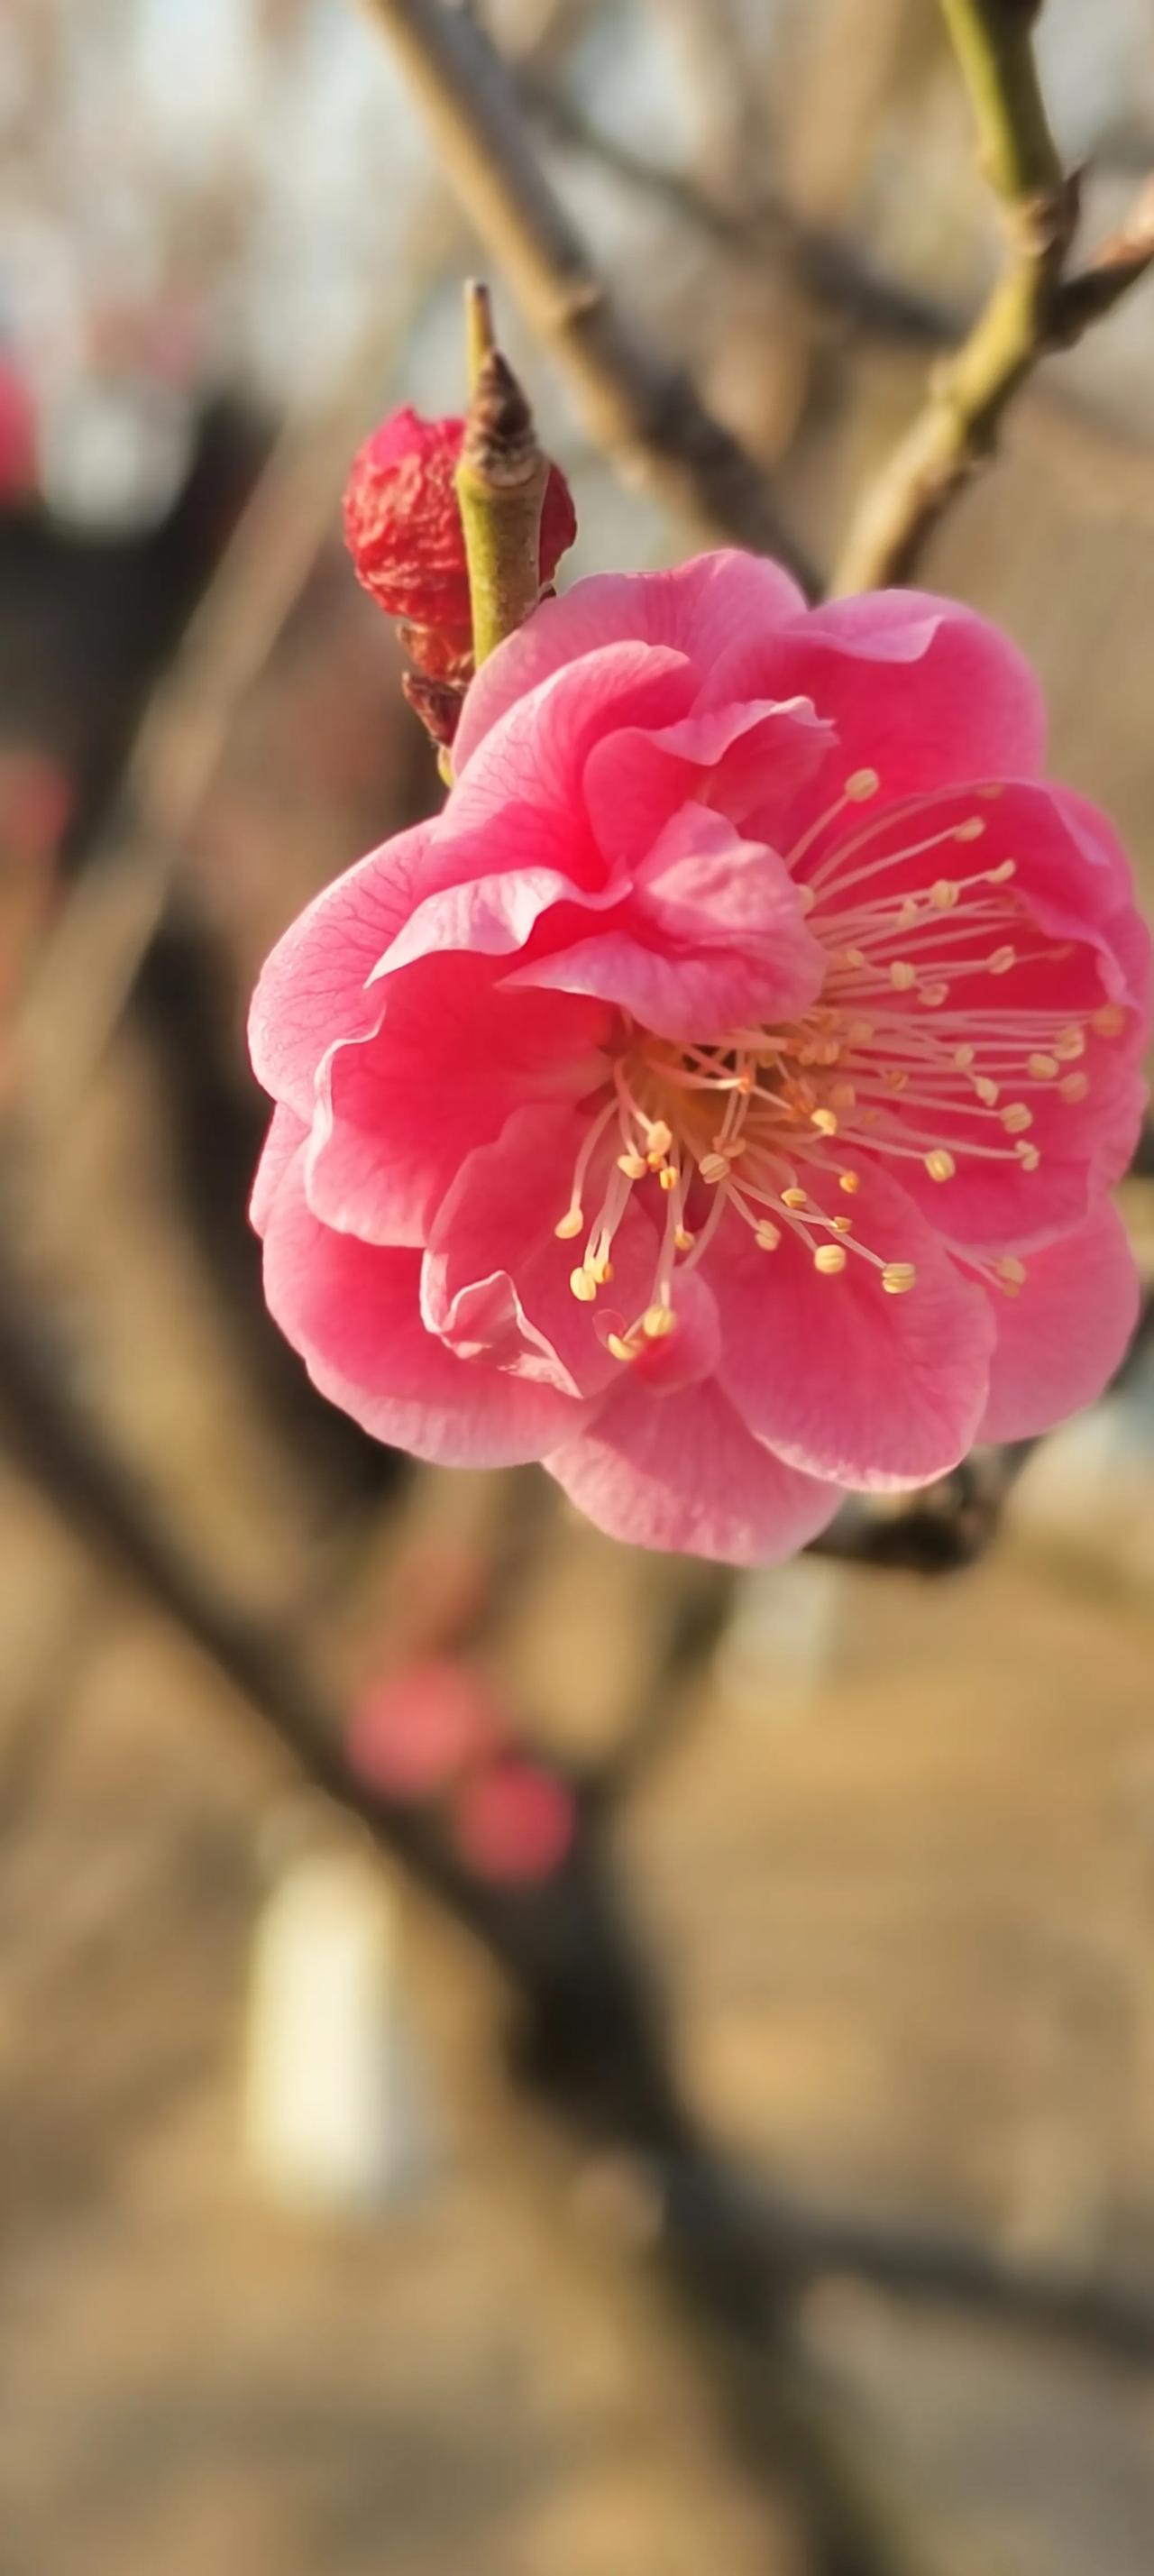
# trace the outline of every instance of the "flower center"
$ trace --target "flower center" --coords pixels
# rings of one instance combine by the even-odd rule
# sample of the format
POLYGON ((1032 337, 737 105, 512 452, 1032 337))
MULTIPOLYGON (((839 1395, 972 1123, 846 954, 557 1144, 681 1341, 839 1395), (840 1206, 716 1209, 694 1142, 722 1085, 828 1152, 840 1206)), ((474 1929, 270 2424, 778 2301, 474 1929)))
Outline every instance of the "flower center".
MULTIPOLYGON (((939 874, 943 852, 974 848, 987 837, 988 815, 972 811, 919 837, 916 819, 942 810, 941 794, 886 807, 867 825, 847 832, 847 809, 870 802, 880 785, 876 772, 859 770, 787 858, 811 862, 800 896, 829 960, 821 996, 801 1021, 780 1027, 738 1028, 702 1045, 676 1045, 625 1019, 608 1092, 597 1104, 556 1234, 586 1242, 569 1284, 576 1299, 592 1305, 613 1276, 613 1241, 636 1189, 652 1198, 661 1215, 660 1242, 649 1299, 632 1325, 606 1336, 611 1352, 626 1361, 675 1329, 677 1284, 698 1264, 727 1212, 746 1224, 760 1250, 772 1255, 788 1230, 803 1244, 819 1276, 837 1278, 854 1258, 872 1269, 883 1292, 899 1296, 917 1286, 913 1261, 885 1258, 858 1235, 850 1206, 861 1185, 860 1157, 916 1165, 945 1188, 967 1164, 1011 1163, 1030 1176, 1040 1165, 1031 1099, 1047 1090, 1071 1105, 1087 1095, 1087 1036, 1115 1037, 1126 1021, 1114 1003, 1075 1019, 1037 1002, 1037 970, 1072 957, 1075 943, 1049 944, 1013 888, 1014 857, 939 874), (598 1203, 590 1218, 584 1205, 596 1173, 598 1203)), ((1020 1259, 971 1264, 1012 1296, 1027 1276, 1020 1259)), ((994 807, 1002 790, 988 785, 975 796, 994 807)))

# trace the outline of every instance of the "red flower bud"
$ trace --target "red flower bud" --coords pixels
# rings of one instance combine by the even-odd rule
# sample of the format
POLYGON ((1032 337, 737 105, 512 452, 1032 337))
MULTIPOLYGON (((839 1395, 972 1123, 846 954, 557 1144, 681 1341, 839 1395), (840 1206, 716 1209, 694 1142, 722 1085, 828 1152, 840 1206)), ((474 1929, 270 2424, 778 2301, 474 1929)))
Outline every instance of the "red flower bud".
MULTIPOLYGON (((463 532, 453 480, 464 437, 464 419, 449 417, 428 421, 407 406, 390 415, 358 450, 343 498, 346 539, 360 580, 390 617, 403 619, 430 636, 430 652, 413 654, 422 667, 443 678, 450 662, 471 650, 471 609, 463 532)), ((552 581, 560 557, 574 542, 577 520, 568 486, 558 467, 551 465, 542 511, 539 563, 542 584, 552 581)))

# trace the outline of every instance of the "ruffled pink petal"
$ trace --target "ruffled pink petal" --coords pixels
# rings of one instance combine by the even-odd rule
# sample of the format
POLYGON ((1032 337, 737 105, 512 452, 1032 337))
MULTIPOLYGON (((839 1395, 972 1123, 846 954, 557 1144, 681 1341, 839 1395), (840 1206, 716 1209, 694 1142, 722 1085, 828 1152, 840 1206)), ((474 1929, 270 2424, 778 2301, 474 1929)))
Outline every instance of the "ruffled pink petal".
POLYGON ((290 1110, 279 1104, 274 1109, 254 1178, 249 1205, 249 1219, 256 1233, 263 1237, 271 1208, 288 1168, 308 1139, 308 1126, 290 1110))
POLYGON ((756 806, 765 829, 775 798, 784 817, 804 780, 814 775, 835 745, 834 730, 816 716, 806 699, 783 703, 743 702, 688 716, 659 730, 628 727, 611 733, 594 746, 584 767, 583 794, 594 832, 609 862, 625 865, 642 857, 683 802, 695 799, 738 821, 756 806))
POLYGON ((605 1403, 590 1429, 551 1453, 544 1462, 575 1505, 612 1538, 653 1549, 671 1550, 736 1564, 769 1563, 788 1557, 825 1527, 844 1498, 838 1488, 795 1472, 750 1435, 714 1380, 665 1401, 631 1380, 605 1403))
MULTIPOLYGON (((1057 1083, 1024 1086, 1033 1119, 1027 1141, 1040 1158, 1032 1170, 1014 1156, 1014 1138, 1003 1131, 996 1118, 953 1114, 935 1131, 932 1114, 898 1106, 893 1133, 918 1134, 918 1148, 892 1164, 904 1188, 948 1244, 959 1250, 991 1253, 1039 1248, 1081 1223, 1091 1204, 1120 1179, 1132 1160, 1147 1096, 1146 1083, 1114 1041, 1089 1034, 1082 1060, 1073 1070, 1089 1084, 1084 1099, 1065 1100, 1057 1083), (956 1166, 951 1177, 940 1183, 929 1176, 924 1160, 925 1141, 936 1135, 947 1142, 956 1166)), ((1014 1105, 1022 1087, 1005 1085, 1004 1102, 1014 1105)))
MULTIPOLYGON (((593 1308, 575 1299, 569 1283, 583 1246, 579 1240, 557 1238, 556 1225, 567 1211, 576 1161, 592 1120, 564 1106, 516 1109, 497 1141, 470 1154, 435 1217, 423 1268, 421 1298, 425 1323, 464 1357, 483 1357, 492 1365, 573 1395, 593 1395, 612 1382, 620 1368, 595 1330, 593 1308)), ((652 1223, 634 1201, 627 1209, 613 1239, 613 1279, 602 1300, 631 1322, 649 1304, 659 1245, 652 1223)), ((597 1209, 612 1158, 607 1147, 590 1174, 584 1200, 590 1221, 597 1209)))
POLYGON ((420 1254, 409 1250, 382 1250, 321 1226, 305 1203, 300 1156, 286 1170, 266 1215, 264 1290, 271 1315, 302 1357, 316 1387, 378 1439, 436 1463, 480 1468, 519 1463, 540 1457, 587 1417, 582 1407, 556 1390, 461 1360, 423 1326, 419 1310, 420 1254))
POLYGON ((804 606, 803 595, 788 574, 770 562, 735 549, 705 554, 666 571, 634 575, 597 575, 579 582, 562 597, 542 604, 522 628, 487 659, 468 691, 454 746, 454 762, 459 777, 483 739, 507 709, 559 669, 610 644, 628 639, 686 654, 701 677, 738 634, 752 626, 758 633, 794 617, 804 606))
POLYGON ((874 769, 880 777, 879 804, 946 786, 953 781, 1035 776, 1041 768, 1045 737, 1043 700, 1030 668, 1007 639, 973 612, 949 601, 914 592, 888 592, 828 603, 764 640, 742 635, 717 664, 709 685, 709 702, 721 704, 739 696, 806 696, 837 727, 838 749, 815 784, 801 790, 792 821, 799 834, 832 802, 845 778, 862 769, 874 769))
MULTIPOLYGON (((915 1263, 917 1284, 904 1294, 888 1295, 874 1266, 850 1254, 844 1271, 830 1278, 815 1272, 812 1252, 782 1223, 782 1241, 771 1254, 758 1250, 747 1227, 731 1214, 724 1222, 703 1265, 717 1301, 724 1339, 718 1378, 749 1428, 794 1467, 864 1490, 897 1490, 927 1481, 951 1468, 971 1445, 985 1406, 994 1330, 988 1299, 960 1275, 904 1192, 879 1171, 864 1168, 852 1204, 854 1237, 884 1260, 915 1263)), ((848 1210, 833 1175, 807 1164, 806 1182, 812 1201, 832 1215, 848 1210)))
POLYGON ((451 883, 471 865, 469 846, 500 830, 500 866, 521 869, 545 863, 592 886, 605 882, 606 864, 591 834, 582 796, 583 773, 592 748, 615 729, 637 725, 662 728, 675 722, 691 705, 698 682, 684 654, 634 640, 612 642, 555 671, 528 695, 509 705, 459 775, 437 825, 435 864, 426 883, 451 883))
POLYGON ((807 926, 796 884, 770 849, 745 841, 725 818, 700 805, 681 806, 636 872, 632 900, 600 934, 535 955, 509 979, 512 985, 594 995, 628 1010, 651 1034, 677 1040, 707 1040, 743 1024, 798 1016, 821 991, 826 955, 807 926))
POLYGON ((306 1120, 311 1116, 315 1070, 336 1034, 351 1036, 372 1026, 380 1013, 379 996, 365 989, 373 969, 409 914, 421 863, 431 847, 434 825, 424 823, 393 837, 323 889, 285 932, 265 963, 250 1007, 249 1036, 253 1068, 263 1088, 306 1120))
POLYGON ((495 1139, 513 1109, 524 1100, 580 1097, 605 1076, 599 1049, 610 1017, 601 1005, 510 992, 494 982, 492 965, 482 957, 449 954, 429 957, 388 982, 382 1027, 367 1041, 335 1044, 322 1066, 306 1170, 308 1204, 324 1223, 373 1243, 423 1246, 432 1216, 473 1147, 495 1139))
POLYGON ((1070 1236, 1027 1261, 1025 1282, 1012 1298, 999 1289, 990 1290, 997 1327, 997 1341, 991 1365, 989 1402, 977 1435, 983 1441, 1017 1440, 1043 1432, 1098 1396, 1123 1359, 1140 1311, 1140 1283, 1126 1231, 1117 1210, 1107 1200, 1070 1236))

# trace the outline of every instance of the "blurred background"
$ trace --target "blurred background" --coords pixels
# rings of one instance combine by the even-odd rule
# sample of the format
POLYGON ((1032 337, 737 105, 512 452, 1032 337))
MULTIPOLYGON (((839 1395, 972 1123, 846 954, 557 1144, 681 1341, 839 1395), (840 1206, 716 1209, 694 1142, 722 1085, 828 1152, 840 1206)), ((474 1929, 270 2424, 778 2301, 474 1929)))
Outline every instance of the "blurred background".
MULTIPOLYGON (((438 797, 429 746, 400 698, 397 646, 341 551, 339 495, 355 443, 395 403, 461 407, 460 276, 484 266, 507 344, 579 504, 574 571, 674 561, 701 533, 613 474, 461 214, 381 32, 345 0, 8 0, 0 28, 0 1053, 3 1086, 0 1537, 0 2576, 700 2576, 927 2576, 931 2566, 1045 2576, 1149 2576, 1154 2537, 1154 1370, 1141 1356, 1118 1391, 1027 1460, 942 1500, 963 1539, 912 1556, 969 1555, 1007 1490, 990 1549, 950 1578, 817 1556, 738 1580, 621 1550, 575 1519, 543 1474, 449 1478, 377 1450, 319 1400, 265 1318, 245 1197, 266 1113, 245 1066, 245 1000, 266 947, 312 890, 438 797), (674 2199, 621 2073, 634 2041, 612 2013, 634 1974, 709 2151, 773 2206, 782 2244, 819 2240, 794 2304, 798 2348, 917 2511, 926 2546, 820 2547, 797 2502, 789 2405, 769 2446, 678 2269, 674 2199), (300 1673, 338 1723, 394 1857, 304 1788, 275 1736, 300 1673), (25 1417, 36 1372, 80 1422, 79 1445, 25 1417)), ((937 9, 917 0, 481 0, 473 11, 514 67, 533 144, 624 303, 771 473, 781 509, 819 564, 995 269, 998 235, 937 9)), ((920 574, 1001 619, 1042 671, 1058 770, 1114 813, 1154 896, 1154 302, 1147 288, 1025 390, 992 471, 959 499, 920 574)), ((1095 238, 1119 221, 1154 153, 1154 36, 1148 0, 1049 0, 1040 40, 1047 96, 1095 238)), ((1135 1178, 1124 1201, 1140 1248, 1154 1253, 1154 1189, 1135 1178)))

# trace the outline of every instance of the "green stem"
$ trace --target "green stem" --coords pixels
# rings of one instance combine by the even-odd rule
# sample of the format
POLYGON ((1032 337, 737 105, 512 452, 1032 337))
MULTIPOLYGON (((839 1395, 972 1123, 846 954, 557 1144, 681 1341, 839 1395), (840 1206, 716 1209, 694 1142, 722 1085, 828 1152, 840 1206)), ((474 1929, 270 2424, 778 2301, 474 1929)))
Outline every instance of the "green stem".
POLYGON ((1004 209, 1009 239, 1007 262, 969 336, 952 359, 935 370, 924 405, 857 513, 835 574, 834 589, 840 595, 909 578, 927 538, 953 496, 992 449, 1003 413, 1021 382, 1058 338, 1062 274, 1077 218, 1077 186, 1065 173, 1048 122, 1038 79, 1031 32, 1038 12, 1033 0, 941 0, 943 13, 973 105, 983 162, 1004 209))
POLYGON ((523 624, 539 600, 540 521, 549 468, 537 441, 530 409, 516 378, 494 343, 488 290, 472 283, 466 288, 466 328, 470 382, 470 399, 464 447, 455 480, 464 533, 472 605, 474 662, 478 667, 505 638, 523 624))

